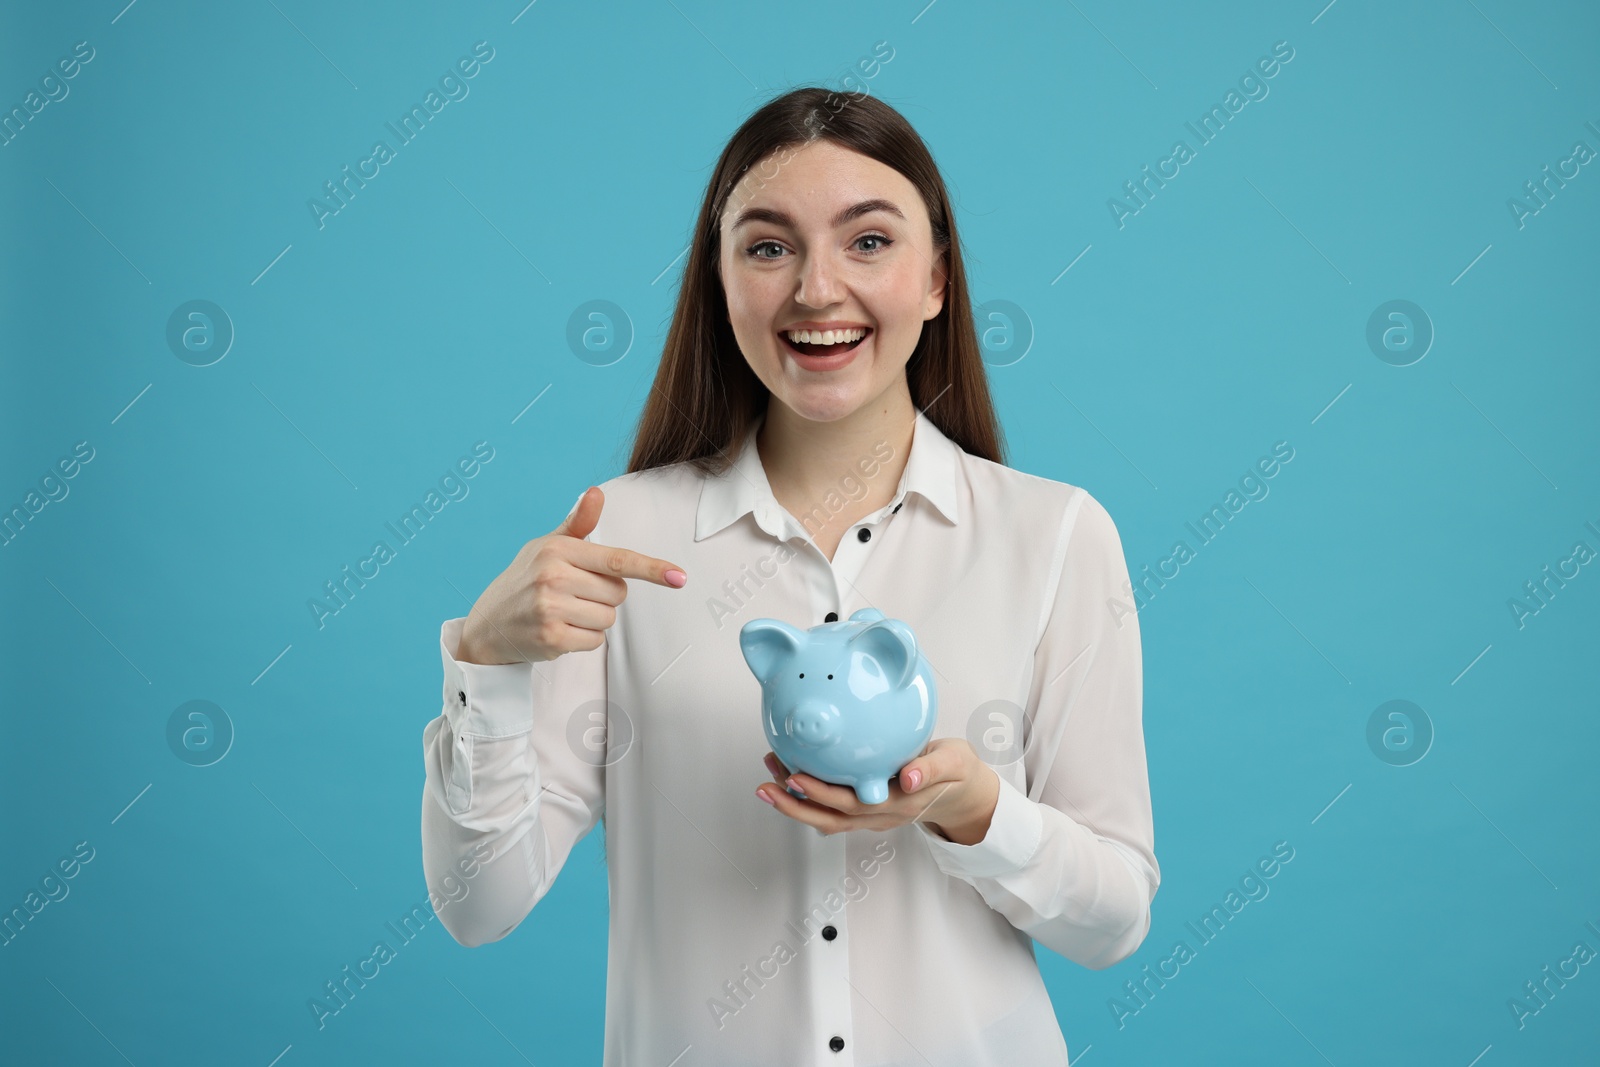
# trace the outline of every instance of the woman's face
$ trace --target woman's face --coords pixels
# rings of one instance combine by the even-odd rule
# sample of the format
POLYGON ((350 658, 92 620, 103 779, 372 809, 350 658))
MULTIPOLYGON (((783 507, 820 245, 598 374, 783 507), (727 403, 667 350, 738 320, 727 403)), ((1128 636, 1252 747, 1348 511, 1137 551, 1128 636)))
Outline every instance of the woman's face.
POLYGON ((820 138, 803 146, 781 150, 749 169, 730 197, 721 221, 720 270, 733 331, 746 361, 772 394, 803 418, 827 423, 848 416, 899 383, 925 323, 941 311, 945 285, 942 256, 935 255, 927 210, 912 183, 895 169, 830 141, 820 138), (800 327, 866 330, 865 337, 849 352, 840 344, 819 358, 808 358, 804 350, 823 351, 804 342, 794 348, 787 332, 800 327))

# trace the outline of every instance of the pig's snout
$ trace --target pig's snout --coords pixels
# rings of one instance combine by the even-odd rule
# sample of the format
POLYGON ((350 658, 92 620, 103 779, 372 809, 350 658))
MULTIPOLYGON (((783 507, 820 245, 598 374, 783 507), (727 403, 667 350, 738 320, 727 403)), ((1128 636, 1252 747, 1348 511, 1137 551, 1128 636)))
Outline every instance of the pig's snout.
POLYGON ((841 721, 838 710, 830 704, 805 703, 792 710, 786 721, 788 734, 801 744, 819 748, 834 744, 839 740, 841 721))

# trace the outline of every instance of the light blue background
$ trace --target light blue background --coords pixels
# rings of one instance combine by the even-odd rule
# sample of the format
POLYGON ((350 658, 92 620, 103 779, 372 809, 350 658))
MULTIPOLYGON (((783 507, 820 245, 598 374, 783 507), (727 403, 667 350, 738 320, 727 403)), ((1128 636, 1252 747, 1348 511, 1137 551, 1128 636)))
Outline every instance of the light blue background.
POLYGON ((0 29, 0 104, 8 111, 81 39, 96 55, 0 154, 0 334, 4 363, 0 504, 9 511, 81 439, 96 456, 0 555, 5 611, 0 911, 12 909, 82 839, 96 855, 0 955, 7 1060, 78 1064, 597 1063, 601 1049, 607 904, 599 834, 580 843, 547 898, 508 940, 469 952, 434 922, 320 1031, 306 1003, 426 895, 418 854, 422 727, 440 711, 437 632, 588 486, 620 473, 662 341, 695 212, 718 151, 747 113, 785 87, 841 81, 882 40, 895 51, 867 85, 906 114, 935 152, 955 199, 976 301, 1012 301, 1034 339, 1025 359, 990 369, 1014 467, 1088 487, 1115 517, 1132 571, 1154 563, 1279 440, 1295 457, 1142 611, 1147 739, 1161 881, 1144 947, 1104 973, 1038 952, 1070 1049, 1097 1064, 1546 1064, 1596 1055, 1600 965, 1590 964, 1520 1030, 1506 1002, 1582 942, 1600 951, 1595 718, 1600 566, 1588 565, 1520 629, 1506 603, 1581 540, 1600 550, 1594 317, 1600 164, 1590 164, 1520 229, 1506 202, 1600 126, 1600 16, 1590 4, 1433 3, 839 4, 404 4, 353 10, 299 0, 111 3, 9 6, 0 29), (421 135, 319 231, 306 204, 480 39, 496 54, 421 135), (469 488, 321 630, 306 605, 481 439, 496 450, 469 488), (1279 840, 1296 850, 1269 888, 1120 1029, 1107 1003, 1157 960, 1279 840), (1106 201, 1159 158, 1279 40, 1295 57, 1145 208, 1118 229, 1106 201), (238 333, 225 359, 195 368, 166 346, 168 316, 194 298, 220 304, 238 333), (194 698, 221 705, 237 732, 225 759, 194 768, 167 747, 167 719, 194 698), (1394 298, 1419 304, 1437 335, 1419 363, 1393 367, 1366 345, 1368 316, 1394 298), (594 298, 623 307, 636 335, 625 359, 597 367, 567 347, 568 316, 594 298), (1367 745, 1368 718, 1392 698, 1419 704, 1436 734, 1424 759, 1394 767, 1367 745))

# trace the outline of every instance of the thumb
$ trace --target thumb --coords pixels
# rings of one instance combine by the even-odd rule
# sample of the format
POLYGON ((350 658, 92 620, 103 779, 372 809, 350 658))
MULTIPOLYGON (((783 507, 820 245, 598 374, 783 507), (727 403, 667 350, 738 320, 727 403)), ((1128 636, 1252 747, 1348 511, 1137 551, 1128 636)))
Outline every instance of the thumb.
POLYGON ((918 756, 904 765, 898 773, 900 788, 907 794, 915 792, 933 777, 935 772, 934 761, 934 753, 944 746, 945 739, 934 739, 927 744, 918 756))
POLYGON ((581 495, 561 524, 552 532, 581 539, 585 538, 593 531, 601 515, 604 504, 604 493, 596 487, 590 486, 581 495))

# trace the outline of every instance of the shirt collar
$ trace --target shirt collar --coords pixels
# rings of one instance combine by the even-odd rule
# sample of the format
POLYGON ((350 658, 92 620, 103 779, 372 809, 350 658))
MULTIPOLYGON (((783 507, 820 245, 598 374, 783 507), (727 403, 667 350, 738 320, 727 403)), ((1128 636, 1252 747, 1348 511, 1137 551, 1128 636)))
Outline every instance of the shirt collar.
MULTIPOLYGON (((702 484, 696 520, 695 542, 722 530, 746 514, 753 513, 759 526, 774 536, 785 538, 796 535, 785 532, 784 510, 777 504, 755 445, 755 437, 765 419, 764 413, 747 433, 735 462, 721 475, 707 477, 702 484)), ((906 494, 913 491, 927 500, 953 525, 959 521, 956 475, 958 446, 921 412, 917 412, 909 456, 890 508, 898 506, 906 494)))

